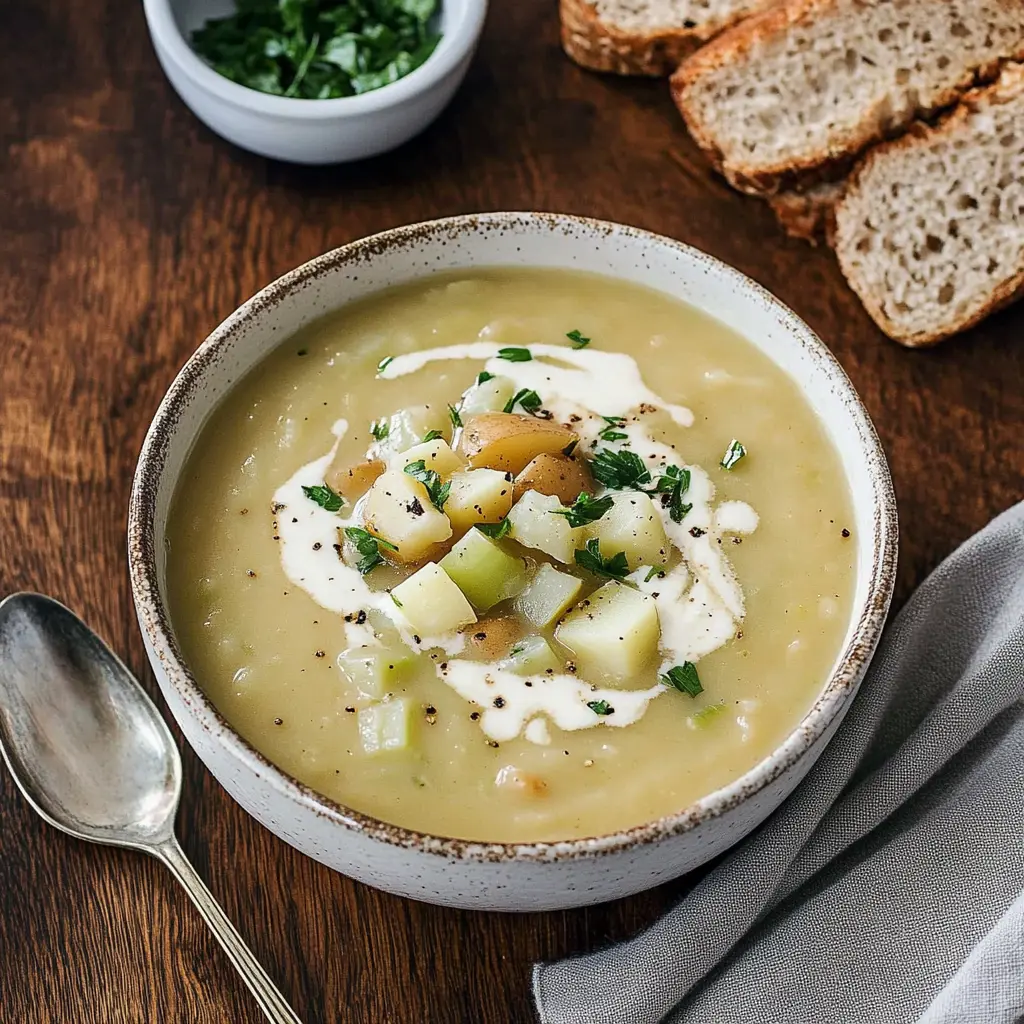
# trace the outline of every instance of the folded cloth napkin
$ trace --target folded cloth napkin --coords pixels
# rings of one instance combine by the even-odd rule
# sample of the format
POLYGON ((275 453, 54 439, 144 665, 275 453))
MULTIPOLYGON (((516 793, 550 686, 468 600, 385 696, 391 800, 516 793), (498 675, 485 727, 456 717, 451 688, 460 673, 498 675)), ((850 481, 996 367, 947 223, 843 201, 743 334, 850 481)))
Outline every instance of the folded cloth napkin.
POLYGON ((1024 507, 1023 503, 1005 513, 954 553, 928 578, 888 628, 849 715, 813 769, 783 806, 649 930, 620 945, 590 955, 535 967, 534 992, 542 1024, 906 1024, 1008 1024, 1024 1020, 1024 507))

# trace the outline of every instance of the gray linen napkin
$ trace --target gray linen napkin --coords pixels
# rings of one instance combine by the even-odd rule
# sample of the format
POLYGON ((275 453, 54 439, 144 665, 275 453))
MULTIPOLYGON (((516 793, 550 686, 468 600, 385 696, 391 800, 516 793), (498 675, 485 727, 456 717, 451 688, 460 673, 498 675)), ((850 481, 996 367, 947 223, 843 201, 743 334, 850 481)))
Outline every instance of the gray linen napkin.
POLYGON ((930 576, 888 628, 864 684, 840 730, 806 779, 778 811, 653 927, 626 943, 586 956, 535 967, 534 991, 542 1024, 885 1024, 1004 1024, 1024 1020, 1024 509, 1024 503, 1006 512, 954 553, 930 576))

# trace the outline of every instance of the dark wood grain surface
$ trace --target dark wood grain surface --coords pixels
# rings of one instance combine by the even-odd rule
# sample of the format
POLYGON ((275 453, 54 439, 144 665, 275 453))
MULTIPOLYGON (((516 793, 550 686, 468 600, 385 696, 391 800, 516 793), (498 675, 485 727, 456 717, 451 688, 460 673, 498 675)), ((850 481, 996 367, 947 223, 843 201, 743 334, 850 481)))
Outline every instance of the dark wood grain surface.
MULTIPOLYGON (((495 0, 478 59, 454 104, 426 134, 392 155, 347 168, 305 169, 273 163, 234 149, 201 126, 174 95, 158 68, 136 0, 3 0, 0 17, 7 41, 0 77, 0 593, 26 588, 50 592, 80 612, 108 639, 155 694, 132 611, 125 565, 125 515, 132 469, 149 419, 173 374, 209 330, 253 292, 295 265, 353 238, 406 222, 466 211, 528 209, 567 211, 627 222, 694 243, 752 275, 802 314, 837 354, 867 403, 889 454, 900 504, 902 535, 899 601, 953 547, 1023 495, 1024 306, 1009 310, 937 351, 908 352, 883 339, 843 283, 831 256, 782 237, 766 207, 735 195, 710 175, 674 112, 662 82, 612 80, 584 73, 561 56, 554 0, 495 0)), ((652 920, 678 894, 679 884, 614 904, 573 912, 515 917, 448 911, 393 898, 355 884, 296 853, 240 812, 187 748, 185 794, 179 825, 183 847, 305 1020, 403 1024, 530 1021, 529 964, 625 937, 652 920)), ((41 825, 0 772, 0 1022, 257 1022, 261 1016, 169 873, 140 856, 79 844, 41 825)))

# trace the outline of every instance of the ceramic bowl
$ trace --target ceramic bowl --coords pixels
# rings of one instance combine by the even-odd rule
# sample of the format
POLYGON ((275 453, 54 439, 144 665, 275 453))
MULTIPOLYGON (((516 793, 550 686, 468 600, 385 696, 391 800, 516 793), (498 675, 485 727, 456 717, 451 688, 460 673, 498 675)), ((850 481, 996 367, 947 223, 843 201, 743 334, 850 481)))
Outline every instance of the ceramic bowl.
POLYGON ((885 459, 872 425, 846 374, 813 332, 779 301, 741 273, 686 245, 636 229, 572 217, 530 212, 459 217, 394 229, 339 248, 285 275, 248 301, 208 337, 171 385, 146 436, 135 476, 129 515, 130 573, 137 612, 154 672, 170 709, 190 744, 229 793, 256 819, 291 845, 340 872, 394 893, 441 904, 503 911, 534 911, 597 903, 648 888, 697 868, 749 833, 785 799, 814 763, 849 708, 879 637, 893 588, 897 530, 895 502, 885 459), (510 265, 586 270, 645 285, 693 304, 740 332, 797 381, 839 451, 853 500, 857 561, 854 607, 844 644, 815 704, 779 748, 740 779, 676 813, 622 832, 561 842, 517 844, 471 842, 423 834, 388 824, 325 799, 267 761, 219 715, 184 662, 167 609, 164 546, 169 504, 185 460, 210 412, 238 380, 288 336, 312 320, 381 289, 448 269, 510 265))
POLYGON ((239 146, 261 155, 302 164, 325 164, 352 161, 391 150, 425 129, 447 105, 464 77, 482 32, 488 0, 443 0, 440 16, 441 41, 424 65, 389 86, 357 96, 323 100, 309 100, 270 95, 246 88, 218 74, 193 51, 187 40, 191 31, 201 26, 207 18, 223 16, 235 8, 231 0, 144 0, 144 10, 157 57, 174 89, 194 114, 216 133, 239 146))

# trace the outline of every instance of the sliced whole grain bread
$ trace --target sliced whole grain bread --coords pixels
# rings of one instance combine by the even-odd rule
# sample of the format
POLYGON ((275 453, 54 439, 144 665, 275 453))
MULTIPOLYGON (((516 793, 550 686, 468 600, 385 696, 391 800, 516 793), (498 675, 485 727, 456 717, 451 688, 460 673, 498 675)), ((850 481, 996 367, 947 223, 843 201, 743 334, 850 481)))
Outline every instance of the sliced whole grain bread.
POLYGON ((664 76, 674 71, 684 57, 714 35, 751 12, 775 0, 560 0, 561 32, 563 47, 568 56, 585 68, 627 75, 664 76))
POLYGON ((672 77, 672 95, 695 139, 734 186, 753 194, 772 194, 782 189, 840 178, 865 146, 896 134, 917 117, 930 115, 955 102, 964 91, 994 76, 1002 59, 1024 58, 1024 0, 785 0, 737 24, 687 59, 672 77))
POLYGON ((1009 64, 993 85, 969 93, 955 110, 935 127, 916 126, 903 137, 871 150, 852 174, 845 196, 836 207, 834 247, 844 276, 879 326, 892 338, 907 346, 928 346, 967 328, 1024 294, 1024 64, 1009 64))

